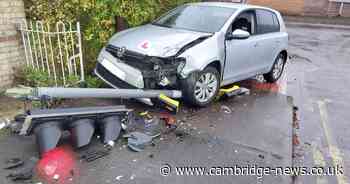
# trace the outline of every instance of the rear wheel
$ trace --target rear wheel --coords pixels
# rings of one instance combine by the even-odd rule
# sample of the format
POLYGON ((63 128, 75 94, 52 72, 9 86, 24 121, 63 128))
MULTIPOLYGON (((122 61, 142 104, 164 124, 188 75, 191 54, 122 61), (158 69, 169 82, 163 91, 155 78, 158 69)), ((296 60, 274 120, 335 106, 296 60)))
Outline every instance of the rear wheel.
POLYGON ((186 79, 184 81, 182 87, 184 95, 184 99, 191 105, 202 107, 206 106, 207 105, 211 102, 213 101, 219 90, 220 82, 220 77, 219 73, 216 68, 210 66, 203 70, 204 71, 194 73, 186 79))
POLYGON ((270 72, 265 74, 264 75, 265 80, 270 83, 273 83, 277 81, 282 75, 284 70, 285 62, 286 61, 282 53, 280 53, 275 60, 275 61, 270 72))

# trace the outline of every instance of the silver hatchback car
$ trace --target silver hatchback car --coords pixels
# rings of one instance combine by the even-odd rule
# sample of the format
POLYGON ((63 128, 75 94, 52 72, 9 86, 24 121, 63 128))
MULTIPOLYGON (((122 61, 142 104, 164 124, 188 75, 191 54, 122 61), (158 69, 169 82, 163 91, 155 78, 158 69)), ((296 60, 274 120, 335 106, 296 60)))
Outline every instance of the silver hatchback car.
POLYGON ((204 106, 210 103, 218 92, 220 87, 253 77, 259 74, 263 74, 267 82, 276 82, 282 74, 287 58, 288 36, 282 17, 279 12, 268 8, 243 4, 210 2, 204 3, 193 3, 180 6, 162 16, 150 24, 125 30, 114 35, 110 40, 107 46, 103 48, 98 58, 98 62, 95 71, 96 75, 115 88, 173 89, 182 89, 184 99, 192 105, 204 106))

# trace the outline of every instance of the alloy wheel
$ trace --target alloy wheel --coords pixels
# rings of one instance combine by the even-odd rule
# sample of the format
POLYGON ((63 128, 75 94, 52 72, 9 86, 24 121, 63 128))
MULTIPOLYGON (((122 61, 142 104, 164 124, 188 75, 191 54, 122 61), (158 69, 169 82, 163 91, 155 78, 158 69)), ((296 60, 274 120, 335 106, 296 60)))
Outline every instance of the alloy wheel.
POLYGON ((218 80, 216 76, 212 73, 205 73, 200 76, 195 85, 195 89, 194 93, 195 97, 199 102, 204 103, 208 101, 216 94, 217 90, 218 80))

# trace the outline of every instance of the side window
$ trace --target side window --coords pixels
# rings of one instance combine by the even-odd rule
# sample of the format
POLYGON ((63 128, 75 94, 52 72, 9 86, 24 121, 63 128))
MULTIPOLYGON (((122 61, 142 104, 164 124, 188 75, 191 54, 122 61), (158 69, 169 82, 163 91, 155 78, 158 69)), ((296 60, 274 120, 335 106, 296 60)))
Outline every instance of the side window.
POLYGON ((240 29, 248 32, 252 35, 256 33, 255 24, 255 15, 254 11, 246 11, 237 16, 231 26, 231 28, 230 32, 232 32, 236 30, 236 29, 240 29))
POLYGON ((280 26, 276 15, 272 12, 265 10, 256 10, 257 24, 257 33, 259 34, 263 34, 268 33, 277 32, 280 30, 280 26))
POLYGON ((280 24, 276 14, 273 13, 272 16, 273 14, 274 26, 274 32, 279 32, 280 30, 280 24))

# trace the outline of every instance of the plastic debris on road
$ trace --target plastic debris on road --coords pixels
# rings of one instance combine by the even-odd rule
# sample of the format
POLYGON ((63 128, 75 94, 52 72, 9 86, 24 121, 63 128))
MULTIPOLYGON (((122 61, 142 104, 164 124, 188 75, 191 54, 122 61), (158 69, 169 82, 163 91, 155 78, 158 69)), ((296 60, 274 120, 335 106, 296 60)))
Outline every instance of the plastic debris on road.
POLYGON ((144 148, 152 142, 152 137, 144 133, 138 132, 132 132, 123 136, 124 137, 128 139, 128 147, 132 150, 138 152, 140 152, 144 150, 144 148))
POLYGON ((224 113, 229 114, 233 113, 232 112, 231 108, 227 106, 223 105, 222 107, 221 105, 221 109, 222 109, 224 113))

